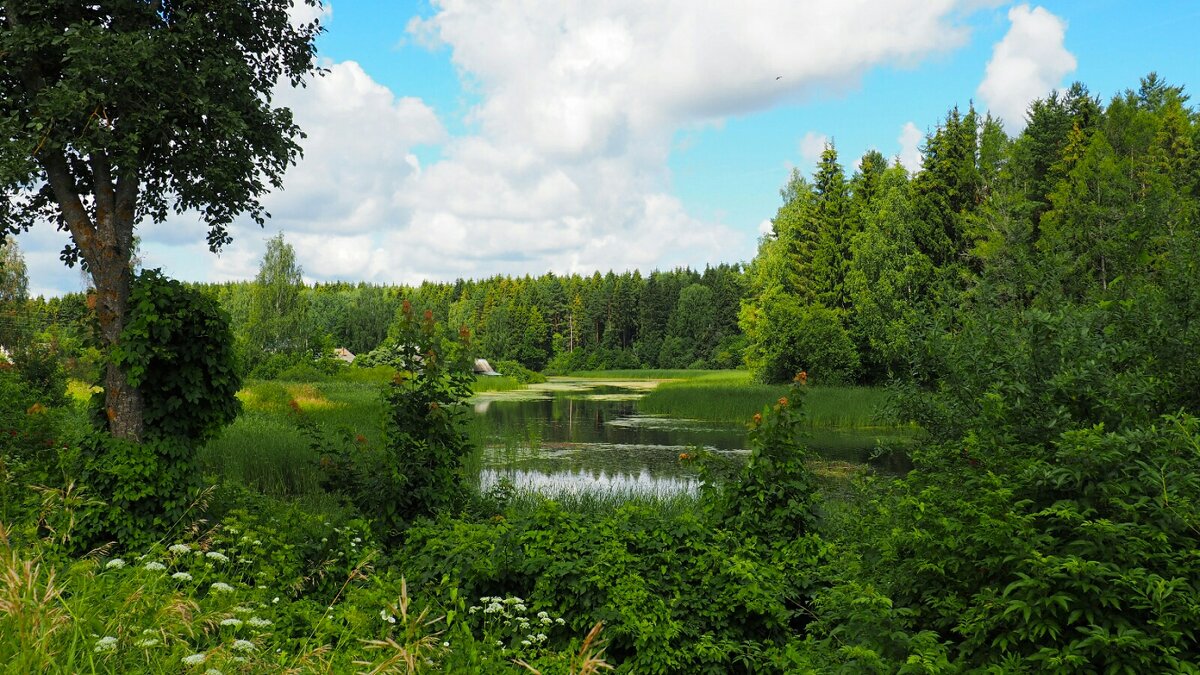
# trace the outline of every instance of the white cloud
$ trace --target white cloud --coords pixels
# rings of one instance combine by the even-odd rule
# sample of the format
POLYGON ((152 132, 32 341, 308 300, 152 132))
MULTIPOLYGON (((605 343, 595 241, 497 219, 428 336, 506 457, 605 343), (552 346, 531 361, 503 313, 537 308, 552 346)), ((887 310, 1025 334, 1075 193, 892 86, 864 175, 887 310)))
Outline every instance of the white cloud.
POLYGON ((1025 114, 1029 103, 1062 85, 1062 79, 1076 68, 1076 58, 1063 46, 1067 23, 1041 6, 1031 9, 1027 3, 1011 8, 1008 14, 1011 26, 1004 38, 994 46, 992 58, 987 65, 985 76, 978 88, 978 93, 992 113, 1001 117, 1009 134, 1019 133, 1026 123, 1025 114))
POLYGON ((910 172, 919 171, 923 162, 923 158, 920 146, 925 136, 911 120, 903 126, 897 141, 900 147, 899 159, 901 164, 910 172))
MULTIPOLYGON (((213 280, 254 276, 266 236, 284 230, 309 277, 404 282, 485 275, 666 267, 750 258, 756 245, 752 222, 738 229, 694 217, 673 193, 668 161, 677 132, 719 126, 725 118, 853 89, 866 72, 879 65, 909 64, 962 45, 968 36, 961 19, 981 0, 820 0, 759 0, 751 11, 739 4, 672 0, 431 0, 431 16, 410 20, 407 32, 417 43, 446 49, 475 105, 464 116, 470 133, 450 138, 434 110, 420 99, 397 97, 353 61, 322 64, 331 71, 302 90, 280 90, 277 101, 291 107, 306 134, 304 159, 285 177, 285 188, 263 202, 273 216, 266 231, 240 222, 233 230, 235 241, 219 258, 205 252, 197 219, 176 218, 169 226, 143 228, 147 264, 163 264, 174 276, 213 280), (436 146, 436 158, 420 162, 421 146, 436 146)), ((328 4, 317 16, 329 22, 332 10, 328 4)))
POLYGON ((801 140, 799 146, 800 154, 804 164, 809 170, 819 162, 826 146, 829 142, 828 135, 808 131, 801 140))

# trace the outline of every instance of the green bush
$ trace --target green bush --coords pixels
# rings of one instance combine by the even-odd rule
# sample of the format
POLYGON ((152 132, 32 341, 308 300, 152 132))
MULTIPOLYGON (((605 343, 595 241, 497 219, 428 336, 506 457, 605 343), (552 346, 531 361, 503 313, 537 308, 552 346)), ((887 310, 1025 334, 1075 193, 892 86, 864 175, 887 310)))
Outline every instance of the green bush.
POLYGON ((432 515, 465 502, 467 496, 462 467, 472 447, 465 429, 465 400, 470 397, 473 378, 465 329, 456 341, 445 338, 428 310, 419 320, 406 300, 394 329, 397 341, 388 349, 398 372, 384 388, 385 418, 385 438, 381 454, 362 451, 349 441, 328 449, 322 456, 326 489, 342 493, 373 521, 383 539, 394 542, 402 529, 416 517, 432 515))
POLYGON ((203 443, 236 417, 242 407, 236 395, 242 384, 237 368, 228 316, 215 300, 174 280, 164 277, 159 270, 147 270, 138 275, 131 290, 129 314, 119 342, 110 357, 125 371, 129 385, 139 388, 143 398, 146 435, 181 439, 191 444, 203 443))
POLYGON ((502 375, 516 380, 522 384, 541 383, 546 381, 546 377, 540 373, 529 369, 515 361, 504 360, 497 361, 492 364, 495 370, 502 375))

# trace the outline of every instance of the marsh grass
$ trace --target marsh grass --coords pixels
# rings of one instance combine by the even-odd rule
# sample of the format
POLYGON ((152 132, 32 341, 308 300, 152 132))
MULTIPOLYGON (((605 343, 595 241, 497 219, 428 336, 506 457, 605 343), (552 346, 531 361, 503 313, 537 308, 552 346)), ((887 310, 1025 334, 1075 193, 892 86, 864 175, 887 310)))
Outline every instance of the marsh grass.
POLYGON ((654 494, 638 491, 570 491, 549 495, 538 492, 518 490, 509 502, 506 510, 512 518, 535 514, 544 502, 553 502, 565 510, 585 514, 594 514, 598 517, 607 516, 619 507, 627 505, 645 506, 667 516, 700 510, 700 495, 680 492, 654 494))
POLYGON ((319 490, 318 458, 303 435, 291 421, 259 412, 250 412, 242 415, 220 436, 204 446, 198 454, 201 470, 207 474, 215 474, 227 480, 233 480, 272 497, 281 498, 294 497, 319 490))
POLYGON ((324 494, 320 487, 319 455, 299 425, 302 420, 313 425, 323 434, 335 435, 343 430, 352 436, 362 436, 370 447, 377 447, 382 441, 382 422, 383 404, 380 396, 379 369, 348 369, 346 373, 366 373, 371 376, 343 377, 320 382, 288 382, 251 380, 238 395, 244 406, 243 415, 197 453, 201 468, 205 473, 236 481, 276 498, 318 497, 324 494))
MULTIPOLYGON (((746 371, 710 371, 695 378, 665 382, 646 394, 637 404, 639 412, 710 421, 744 423, 766 406, 787 395, 790 386, 756 383, 746 371)), ((832 386, 813 386, 807 388, 804 402, 805 424, 811 428, 829 428, 850 429, 882 426, 878 412, 886 398, 886 390, 878 387, 832 386)))
POLYGON ((489 376, 487 377, 476 377, 472 387, 473 392, 477 393, 486 392, 511 391, 521 389, 524 385, 514 377, 506 376, 489 376))

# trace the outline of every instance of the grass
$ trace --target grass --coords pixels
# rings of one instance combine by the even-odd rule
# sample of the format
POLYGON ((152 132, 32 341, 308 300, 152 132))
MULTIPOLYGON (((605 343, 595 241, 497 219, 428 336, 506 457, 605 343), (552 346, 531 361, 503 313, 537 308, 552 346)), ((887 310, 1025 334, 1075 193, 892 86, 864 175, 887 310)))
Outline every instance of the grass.
MULTIPOLYGON (((290 382, 250 380, 238 395, 245 409, 238 419, 199 451, 198 458, 203 471, 236 481, 272 497, 288 499, 320 497, 318 454, 298 426, 293 403, 306 420, 329 433, 343 428, 366 438, 368 445, 377 447, 382 441, 382 422, 383 406, 379 391, 381 376, 377 373, 370 377, 361 375, 318 382, 290 382)), ((360 368, 360 373, 372 371, 360 368)))
POLYGON ((520 381, 513 377, 507 376, 488 376, 486 377, 476 377, 472 388, 475 393, 488 392, 512 391, 520 389, 525 386, 520 381))
MULTIPOLYGON (((689 379, 664 382, 641 399, 637 405, 641 412, 708 421, 743 422, 789 393, 789 386, 755 383, 747 371, 710 371, 689 379)), ((876 412, 886 400, 886 390, 876 387, 836 386, 812 386, 806 388, 804 406, 808 425, 814 428, 832 428, 849 429, 881 426, 876 412)))

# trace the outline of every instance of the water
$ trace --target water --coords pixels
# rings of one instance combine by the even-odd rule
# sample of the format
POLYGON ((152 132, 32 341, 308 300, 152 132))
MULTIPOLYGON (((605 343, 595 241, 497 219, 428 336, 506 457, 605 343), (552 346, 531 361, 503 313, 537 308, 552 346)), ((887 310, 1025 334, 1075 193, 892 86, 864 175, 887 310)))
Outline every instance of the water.
MULTIPOLYGON (((554 378, 550 382, 521 391, 483 394, 473 399, 475 437, 482 447, 481 485, 485 490, 503 477, 512 481, 518 488, 550 493, 597 491, 636 494, 694 493, 698 486, 697 468, 686 458, 701 449, 733 462, 743 462, 749 455, 745 425, 678 419, 639 413, 636 400, 655 383, 642 381, 623 382, 554 378)), ((806 442, 823 459, 856 463, 871 462, 880 470, 896 473, 904 468, 902 458, 870 459, 880 442, 891 443, 904 440, 901 434, 888 430, 813 431, 806 442)))

